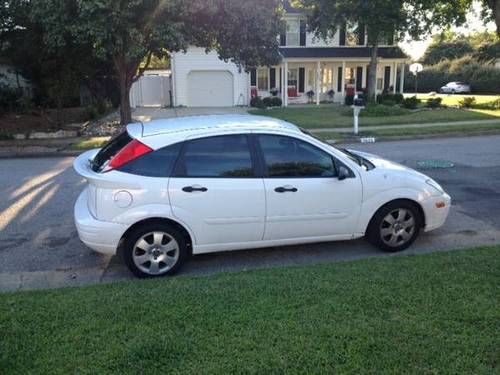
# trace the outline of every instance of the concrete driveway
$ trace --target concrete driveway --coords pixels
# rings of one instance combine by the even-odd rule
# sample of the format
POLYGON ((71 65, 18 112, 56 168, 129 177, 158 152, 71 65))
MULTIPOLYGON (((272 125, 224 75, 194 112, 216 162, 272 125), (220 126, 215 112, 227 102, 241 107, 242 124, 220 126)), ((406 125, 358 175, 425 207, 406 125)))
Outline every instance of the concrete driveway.
MULTIPOLYGON (((131 275, 118 259, 106 257, 92 252, 78 240, 73 221, 73 203, 85 184, 72 170, 72 158, 45 158, 41 159, 0 159, 0 280, 0 291, 78 285, 129 279, 131 275)), ((353 148, 375 153, 415 168, 419 160, 432 159, 452 161, 456 166, 448 169, 430 169, 421 171, 435 178, 451 194, 453 201, 450 217, 445 226, 436 231, 423 234, 411 248, 401 254, 416 254, 457 248, 500 243, 500 140, 500 136, 476 137, 407 141, 352 145, 353 148)), ((361 240, 346 242, 326 243, 202 255, 194 257, 182 271, 182 275, 205 275, 214 273, 267 267, 300 265, 351 260, 368 257, 392 256, 376 249, 361 240)))

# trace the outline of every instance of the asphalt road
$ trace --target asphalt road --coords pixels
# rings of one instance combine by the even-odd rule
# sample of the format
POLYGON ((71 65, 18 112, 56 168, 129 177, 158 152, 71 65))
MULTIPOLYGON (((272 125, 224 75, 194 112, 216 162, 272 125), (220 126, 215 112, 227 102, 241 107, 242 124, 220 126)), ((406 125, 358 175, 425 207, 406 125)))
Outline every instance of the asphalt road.
MULTIPOLYGON (((94 253, 79 241, 73 221, 73 203, 85 184, 74 172, 71 165, 73 158, 42 158, 38 159, 0 159, 0 290, 11 290, 78 285, 127 279, 132 277, 119 260, 94 253)), ((453 198, 450 216, 445 226, 433 232, 422 234, 413 246, 401 254, 413 254, 474 246, 500 243, 500 136, 475 137, 388 142, 369 144, 356 144, 349 147, 378 154, 417 169, 417 162, 429 159, 450 161, 454 163, 454 168, 420 170, 437 180, 453 198)), ((195 256, 180 273, 187 275, 204 275, 218 272, 280 266, 288 266, 351 260, 375 256, 391 256, 376 249, 361 240, 345 242, 337 242, 210 254, 195 256)))

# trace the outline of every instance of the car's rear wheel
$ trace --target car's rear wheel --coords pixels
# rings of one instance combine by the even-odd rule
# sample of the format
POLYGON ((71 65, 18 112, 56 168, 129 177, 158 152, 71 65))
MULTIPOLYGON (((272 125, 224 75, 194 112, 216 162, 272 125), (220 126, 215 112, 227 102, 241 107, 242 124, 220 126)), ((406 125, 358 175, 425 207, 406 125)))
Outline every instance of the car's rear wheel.
POLYGON ((125 239, 123 257, 126 264, 132 273, 138 277, 145 278, 159 277, 175 273, 187 259, 188 253, 187 245, 184 236, 175 228, 168 224, 159 222, 143 224, 130 232, 125 239))
POLYGON ((381 249, 385 251, 394 252, 401 251, 409 247, 414 241, 418 235, 423 221, 419 210, 412 202, 406 201, 394 201, 384 206, 377 211, 370 223, 366 235, 369 242, 381 249))

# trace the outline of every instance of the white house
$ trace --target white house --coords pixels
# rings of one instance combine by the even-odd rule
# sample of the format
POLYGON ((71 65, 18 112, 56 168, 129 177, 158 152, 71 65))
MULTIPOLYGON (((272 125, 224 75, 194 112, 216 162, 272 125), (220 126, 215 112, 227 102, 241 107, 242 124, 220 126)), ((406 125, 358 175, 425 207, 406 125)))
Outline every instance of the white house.
MULTIPOLYGON (((366 46, 367 36, 364 27, 349 26, 337 32, 331 40, 318 39, 306 30, 306 17, 285 1, 287 31, 280 38, 282 60, 279 65, 270 67, 260 67, 247 73, 232 63, 227 63, 219 59, 215 52, 208 53, 202 48, 189 48, 186 53, 175 53, 172 57, 172 92, 173 104, 194 107, 248 105, 251 97, 257 95, 263 97, 270 96, 272 91, 277 91, 285 106, 296 103, 305 103, 311 100, 317 104, 332 97, 334 102, 343 102, 345 96, 367 88, 367 71, 370 59, 370 48, 366 46), (306 94, 311 91, 314 93, 310 100, 306 94)), ((377 91, 402 92, 404 76, 404 64, 407 58, 400 48, 389 42, 379 47, 379 61, 377 75, 377 91)))

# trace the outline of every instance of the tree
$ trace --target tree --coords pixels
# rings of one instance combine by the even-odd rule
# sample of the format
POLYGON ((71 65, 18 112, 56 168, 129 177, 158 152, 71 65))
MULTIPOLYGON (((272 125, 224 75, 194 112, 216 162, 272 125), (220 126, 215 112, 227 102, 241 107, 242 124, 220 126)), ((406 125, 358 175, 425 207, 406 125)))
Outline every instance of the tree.
POLYGON ((47 31, 47 44, 57 48, 65 43, 61 36, 70 33, 75 40, 93 45, 95 55, 104 59, 109 58, 113 62, 116 80, 120 89, 120 113, 122 125, 131 122, 129 95, 132 83, 138 79, 149 65, 153 55, 161 59, 173 52, 184 50, 190 45, 194 45, 217 51, 221 59, 226 61, 230 60, 243 67, 274 64, 279 60, 277 36, 282 25, 278 8, 279 0, 215 0, 209 1, 197 0, 39 0, 36 3, 36 13, 47 31))
POLYGON ((370 64, 368 78, 368 96, 370 100, 374 100, 376 89, 376 79, 378 48, 382 41, 394 38, 398 40, 408 35, 414 39, 418 40, 431 31, 433 27, 464 23, 467 10, 470 5, 468 0, 459 0, 451 2, 446 0, 297 0, 294 4, 305 9, 308 14, 310 28, 317 36, 325 38, 333 37, 337 30, 343 28, 347 23, 356 24, 362 28, 366 28, 367 36, 367 43, 370 48, 370 64))

